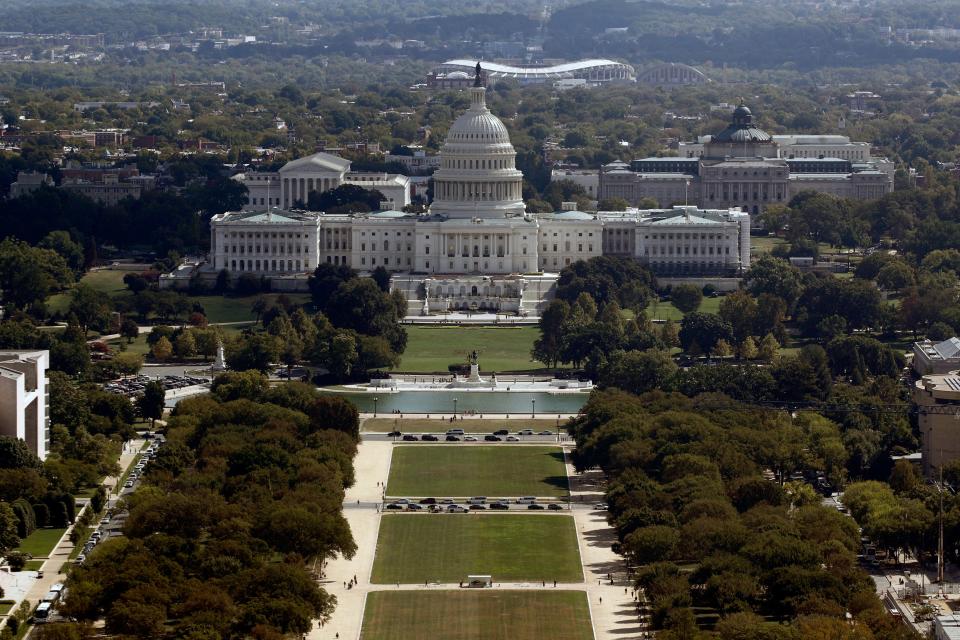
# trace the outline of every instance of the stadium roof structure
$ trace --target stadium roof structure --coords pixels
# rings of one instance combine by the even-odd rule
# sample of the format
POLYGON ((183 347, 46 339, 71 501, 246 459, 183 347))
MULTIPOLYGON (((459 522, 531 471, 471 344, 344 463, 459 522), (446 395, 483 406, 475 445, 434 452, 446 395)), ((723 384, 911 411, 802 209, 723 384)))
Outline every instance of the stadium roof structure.
POLYGON ((627 64, 607 59, 589 59, 549 66, 514 66, 473 59, 455 59, 442 63, 437 69, 451 71, 473 71, 478 63, 489 78, 498 79, 513 78, 525 83, 546 82, 563 79, 575 78, 584 79, 591 82, 635 81, 635 69, 627 64))

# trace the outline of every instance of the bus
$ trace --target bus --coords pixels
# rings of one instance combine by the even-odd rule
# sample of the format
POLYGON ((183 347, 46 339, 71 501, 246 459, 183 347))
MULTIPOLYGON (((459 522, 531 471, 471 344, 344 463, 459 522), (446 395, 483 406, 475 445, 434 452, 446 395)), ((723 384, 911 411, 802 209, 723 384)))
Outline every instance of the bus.
POLYGON ((52 608, 52 604, 49 602, 42 602, 36 609, 33 616, 36 621, 45 621, 49 618, 52 608))

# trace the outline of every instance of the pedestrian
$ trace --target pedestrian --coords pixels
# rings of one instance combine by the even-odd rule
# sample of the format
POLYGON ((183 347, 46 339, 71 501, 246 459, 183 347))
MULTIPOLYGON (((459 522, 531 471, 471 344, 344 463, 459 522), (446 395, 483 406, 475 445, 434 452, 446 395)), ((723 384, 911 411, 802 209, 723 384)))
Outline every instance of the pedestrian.
POLYGON ((626 595, 627 591, 627 588, 624 588, 624 592, 626 595))
POLYGON ((358 583, 358 580, 356 575, 354 575, 354 579, 353 577, 355 583, 358 583))
POLYGON ((599 603, 603 604, 602 603, 602 597, 599 598, 599 603))
POLYGON ((557 581, 555 580, 554 579, 553 584, 553 585, 555 589, 557 585, 557 581))

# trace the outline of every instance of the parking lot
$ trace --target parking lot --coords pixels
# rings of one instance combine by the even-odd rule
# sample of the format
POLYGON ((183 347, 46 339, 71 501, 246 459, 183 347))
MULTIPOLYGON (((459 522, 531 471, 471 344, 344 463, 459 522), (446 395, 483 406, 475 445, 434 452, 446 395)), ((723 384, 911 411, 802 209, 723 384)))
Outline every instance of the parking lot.
POLYGON ((387 433, 364 433, 362 437, 366 440, 410 443, 414 442, 485 443, 501 442, 520 443, 525 442, 540 443, 558 442, 567 439, 565 435, 552 430, 541 430, 523 429, 512 432, 502 429, 487 433, 477 432, 466 432, 462 429, 452 429, 444 433, 405 433, 398 431, 394 431, 387 433))
POLYGON ((400 511, 430 513, 465 513, 473 511, 506 511, 510 510, 539 511, 561 511, 570 509, 569 504, 559 501, 544 500, 532 497, 523 497, 512 500, 507 498, 497 498, 475 497, 467 499, 443 498, 435 498, 429 497, 418 500, 404 499, 397 499, 384 503, 383 507, 384 511, 400 511))
POLYGON ((210 384, 210 379, 203 377, 184 375, 166 375, 162 377, 151 377, 143 374, 121 379, 102 384, 102 388, 109 392, 131 396, 141 393, 149 382, 160 381, 163 385, 165 390, 170 391, 194 386, 210 384))

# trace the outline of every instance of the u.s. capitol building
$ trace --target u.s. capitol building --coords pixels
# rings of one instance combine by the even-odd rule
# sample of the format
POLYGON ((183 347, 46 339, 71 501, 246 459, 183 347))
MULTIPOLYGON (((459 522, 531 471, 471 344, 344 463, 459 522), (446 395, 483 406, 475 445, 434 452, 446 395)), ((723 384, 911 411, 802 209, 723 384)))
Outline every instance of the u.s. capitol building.
MULTIPOLYGON (((737 276, 750 265, 750 215, 738 209, 701 209, 694 207, 590 213, 573 210, 544 214, 527 214, 522 197, 522 173, 515 167, 515 152, 504 124, 486 107, 484 86, 471 87, 471 107, 453 123, 441 151, 441 166, 433 175, 434 198, 427 213, 415 214, 392 210, 342 215, 276 209, 228 212, 212 217, 210 254, 207 263, 196 268, 209 279, 224 270, 233 278, 249 273, 269 279, 276 290, 305 289, 308 275, 320 264, 347 265, 362 273, 382 267, 393 273, 392 286, 407 295, 411 316, 456 310, 479 310, 535 316, 552 294, 558 271, 574 262, 602 255, 630 256, 650 266, 659 276, 737 276)), ((189 274, 166 276, 164 286, 178 286, 189 274)))

